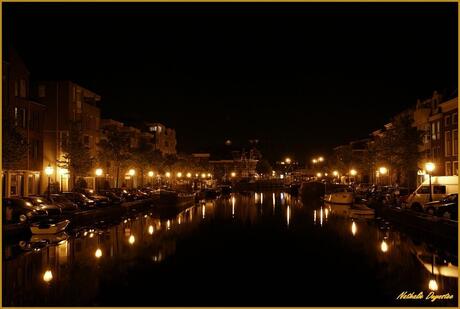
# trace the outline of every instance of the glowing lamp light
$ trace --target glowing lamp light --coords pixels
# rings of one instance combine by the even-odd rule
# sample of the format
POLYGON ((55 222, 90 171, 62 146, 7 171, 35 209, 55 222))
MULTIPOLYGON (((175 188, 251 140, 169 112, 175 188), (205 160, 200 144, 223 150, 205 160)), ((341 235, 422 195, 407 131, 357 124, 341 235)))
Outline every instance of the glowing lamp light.
POLYGON ((149 171, 148 174, 149 177, 153 177, 154 176, 154 172, 153 171, 149 171))
POLYGON ((355 222, 353 220, 351 228, 352 234, 354 236, 356 235, 357 231, 357 226, 355 222))
POLYGON ((179 178, 183 177, 182 176, 182 173, 180 172, 179 172, 175 175, 179 178))
POLYGON ((45 173, 47 176, 51 176, 52 175, 54 171, 53 167, 49 164, 45 169, 45 173))
POLYGON ((333 176, 338 176, 339 172, 338 174, 338 171, 333 171, 333 176))
POLYGON ((129 240, 129 244, 133 245, 135 243, 135 239, 134 235, 132 235, 130 236, 128 242, 129 240))
POLYGON ((357 171, 355 169, 351 169, 350 171, 350 175, 355 176, 357 175, 357 171))
POLYGON ((282 173, 280 176, 280 179, 284 179, 284 175, 282 173))
POLYGON ((49 282, 53 279, 53 275, 51 270, 46 270, 43 275, 43 281, 47 283, 49 282))
POLYGON ((201 176, 202 178, 206 178, 206 174, 204 173, 202 173, 201 176))
POLYGON ((430 173, 434 171, 435 169, 435 164, 431 162, 427 162, 425 165, 425 170, 430 173))
POLYGON ((379 172, 382 176, 383 175, 387 174, 388 170, 386 167, 381 167, 379 168, 379 172))
POLYGON ((167 178, 170 178, 171 175, 170 172, 166 172, 165 175, 167 178))
POLYGON ((186 175, 187 178, 191 178, 192 175, 189 171, 186 175))
POLYGON ((212 176, 210 172, 209 174, 208 172, 207 177, 211 177, 212 176))
POLYGON ((151 235, 153 235, 154 231, 154 228, 151 224, 148 229, 148 233, 151 235))
POLYGON ((100 168, 97 168, 95 171, 95 175, 98 176, 102 176, 103 172, 104 171, 100 168))
POLYGON ((437 291, 438 289, 438 285, 435 279, 431 279, 429 282, 429 285, 428 286, 431 291, 437 291))
POLYGON ((231 172, 231 177, 236 177, 236 172, 231 172))
POLYGON ((322 176, 322 173, 318 173, 315 175, 319 178, 323 177, 322 176))
POLYGON ((312 159, 313 164, 314 163, 317 163, 318 162, 317 159, 312 159))
POLYGON ((386 253, 388 250, 388 245, 385 240, 382 240, 381 246, 380 247, 382 252, 386 253))
POLYGON ((134 176, 135 174, 135 170, 134 169, 130 169, 128 172, 128 173, 130 176, 134 176))
POLYGON ((291 160, 288 156, 285 160, 286 163, 289 164, 291 163, 291 160))
POLYGON ((95 252, 95 257, 98 258, 98 259, 102 257, 102 251, 99 247, 95 252))
POLYGON ((318 160, 319 162, 323 162, 324 160, 324 158, 323 157, 319 157, 318 160))

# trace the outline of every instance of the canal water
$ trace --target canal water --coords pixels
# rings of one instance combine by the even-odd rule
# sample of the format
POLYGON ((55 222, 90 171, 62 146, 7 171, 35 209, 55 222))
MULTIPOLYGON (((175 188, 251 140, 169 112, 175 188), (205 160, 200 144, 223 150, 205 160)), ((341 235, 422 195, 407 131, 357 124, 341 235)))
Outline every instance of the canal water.
POLYGON ((3 305, 9 306, 249 306, 457 306, 458 266, 456 253, 428 244, 402 233, 383 219, 350 219, 337 209, 311 201, 303 202, 283 192, 259 192, 246 195, 238 194, 196 205, 171 218, 160 218, 151 210, 109 222, 103 222, 63 234, 3 242, 3 305), (434 295, 453 295, 453 299, 427 300, 429 286, 438 288, 434 295), (403 292, 423 295, 423 299, 396 299, 403 292))

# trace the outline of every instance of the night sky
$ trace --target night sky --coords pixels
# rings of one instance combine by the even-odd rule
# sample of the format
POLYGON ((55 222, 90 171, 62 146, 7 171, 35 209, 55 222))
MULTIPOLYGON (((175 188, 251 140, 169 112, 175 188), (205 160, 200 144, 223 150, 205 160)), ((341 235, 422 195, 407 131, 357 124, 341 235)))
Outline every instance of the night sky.
POLYGON ((207 151, 222 145, 228 138, 239 144, 251 139, 258 139, 264 154, 273 160, 289 154, 301 160, 308 156, 326 152, 336 145, 364 137, 387 122, 392 115, 414 104, 417 98, 428 98, 435 89, 449 95, 457 89, 457 3, 418 4, 292 4, 163 4, 159 3, 141 4, 35 4, 3 3, 3 44, 13 44, 25 60, 34 79, 71 79, 101 95, 103 116, 125 121, 152 120, 177 129, 178 151, 187 152, 207 151))

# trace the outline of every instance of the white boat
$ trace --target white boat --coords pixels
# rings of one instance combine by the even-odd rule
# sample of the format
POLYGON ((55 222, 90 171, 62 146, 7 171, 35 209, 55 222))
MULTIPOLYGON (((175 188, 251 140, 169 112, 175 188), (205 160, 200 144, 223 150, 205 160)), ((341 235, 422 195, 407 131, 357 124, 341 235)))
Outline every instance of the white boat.
POLYGON ((372 217, 376 214, 375 213, 374 209, 368 207, 364 204, 359 204, 355 203, 350 209, 350 217, 356 218, 357 217, 372 217))
POLYGON ((323 199, 325 203, 334 204, 349 205, 353 204, 353 201, 354 197, 353 192, 348 192, 350 191, 342 190, 344 191, 333 192, 325 194, 323 199))
POLYGON ((51 221, 45 221, 33 223, 30 225, 30 229, 32 234, 54 234, 62 232, 66 229, 70 222, 69 220, 65 220, 59 221, 49 220, 51 221))

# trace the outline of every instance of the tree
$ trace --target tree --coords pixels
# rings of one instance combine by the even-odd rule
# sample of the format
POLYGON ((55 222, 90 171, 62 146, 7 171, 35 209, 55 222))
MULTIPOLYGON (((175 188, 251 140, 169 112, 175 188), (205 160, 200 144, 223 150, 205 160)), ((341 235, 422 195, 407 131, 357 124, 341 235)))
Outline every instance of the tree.
POLYGON ((115 185, 118 189, 120 183, 118 183, 121 165, 125 162, 131 158, 130 145, 130 138, 129 133, 121 130, 115 125, 108 125, 103 128, 103 132, 105 137, 101 139, 98 145, 99 147, 99 162, 108 162, 113 161, 116 169, 116 181, 115 185))
POLYGON ((131 158, 135 165, 139 168, 140 172, 141 180, 141 186, 145 185, 143 182, 144 180, 145 170, 152 166, 153 160, 155 156, 154 151, 154 146, 149 140, 145 138, 140 138, 138 147, 134 149, 132 154, 132 158, 131 158))
POLYGON ((16 163, 20 162, 26 158, 29 147, 24 136, 11 121, 8 117, 7 119, 3 121, 2 128, 2 162, 3 168, 14 168, 16 163))
POLYGON ((381 162, 386 162, 393 171, 396 176, 396 181, 400 183, 402 179, 409 187, 412 187, 416 177, 417 165, 421 155, 418 150, 418 148, 422 141, 423 132, 412 126, 413 119, 408 115, 403 115, 393 119, 391 128, 390 128, 384 133, 382 137, 378 138, 375 143, 377 160, 381 162))
POLYGON ((263 159, 262 159, 258 161, 256 165, 256 171, 258 174, 267 175, 271 174, 272 170, 272 168, 268 161, 263 159))
POLYGON ((62 141, 62 148, 64 153, 63 158, 65 159, 58 162, 59 167, 67 169, 72 177, 72 184, 75 184, 76 175, 81 176, 88 174, 92 166, 93 158, 92 158, 88 148, 84 144, 82 140, 83 134, 80 122, 75 121, 70 123, 69 131, 69 135, 67 140, 62 141))

